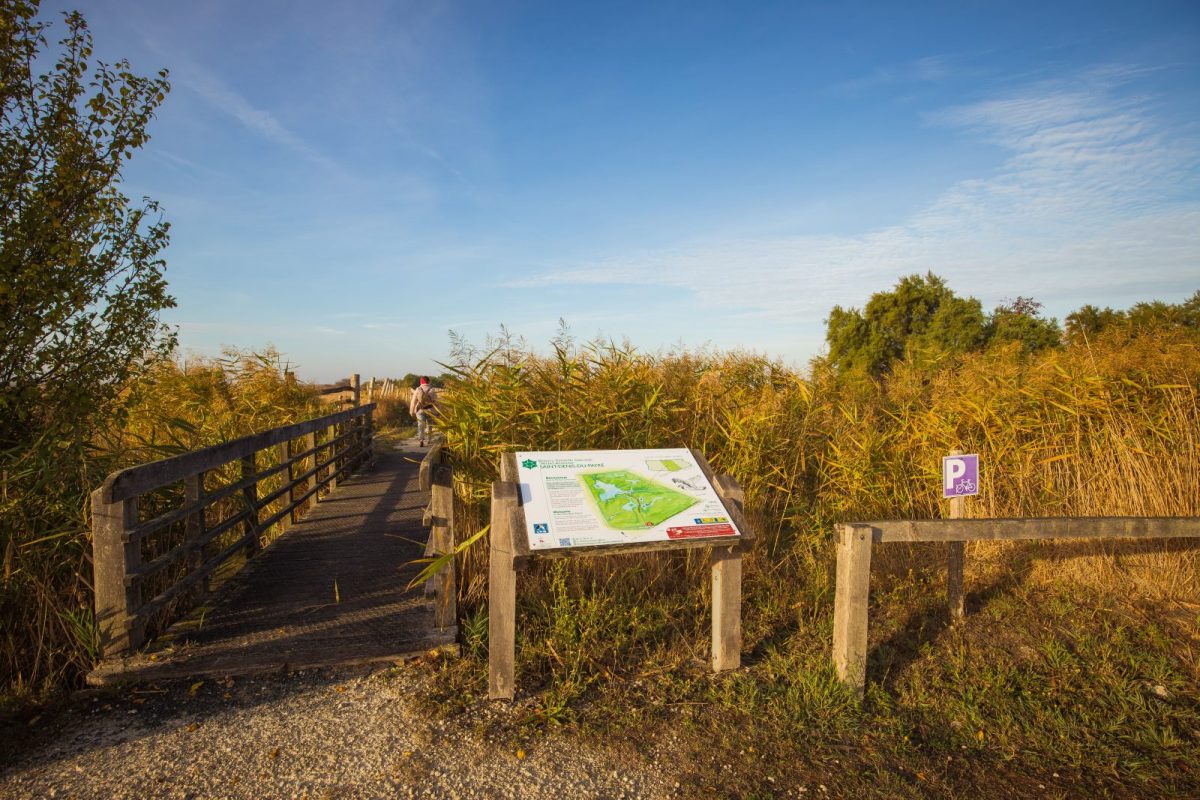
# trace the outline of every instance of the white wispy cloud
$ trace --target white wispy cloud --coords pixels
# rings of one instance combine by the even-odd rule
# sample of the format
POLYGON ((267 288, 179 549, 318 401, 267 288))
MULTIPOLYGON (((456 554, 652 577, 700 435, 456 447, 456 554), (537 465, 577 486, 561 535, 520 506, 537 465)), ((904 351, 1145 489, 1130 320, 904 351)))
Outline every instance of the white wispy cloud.
POLYGON ((232 117, 251 132, 269 141, 288 149, 312 163, 344 178, 345 174, 340 165, 283 125, 270 112, 255 106, 211 73, 191 62, 181 70, 179 77, 181 83, 196 93, 214 108, 232 117))
POLYGON ((1141 71, 1117 65, 1091 71, 1070 81, 1044 82, 1012 94, 927 115, 930 125, 948 126, 999 145, 1008 155, 992 174, 949 186, 933 203, 899 224, 848 236, 806 236, 754 238, 712 237, 660 250, 609 257, 508 283, 520 287, 586 284, 664 285, 692 291, 700 303, 772 318, 823 318, 833 304, 861 305, 872 292, 887 288, 901 275, 930 270, 947 278, 956 291, 981 297, 985 304, 1018 294, 1034 295, 1057 314, 1087 302, 1119 302, 1174 295, 1200 287, 1200 204, 1191 199, 1199 182, 1200 152, 1196 142, 1163 127, 1151 111, 1151 101, 1123 90, 1141 71))
POLYGON ((175 47, 168 47, 155 35, 141 29, 140 34, 143 43, 150 51, 171 61, 171 81, 192 91, 213 108, 231 117, 253 134, 282 147, 341 178, 347 177, 341 165, 282 124, 272 113, 256 106, 212 72, 175 47))

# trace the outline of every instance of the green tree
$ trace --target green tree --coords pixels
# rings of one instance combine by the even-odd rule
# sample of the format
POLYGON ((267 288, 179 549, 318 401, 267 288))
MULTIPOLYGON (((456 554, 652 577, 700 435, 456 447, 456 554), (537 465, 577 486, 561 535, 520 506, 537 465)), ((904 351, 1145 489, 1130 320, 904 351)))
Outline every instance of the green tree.
POLYGON ((169 88, 164 71, 154 78, 136 77, 124 60, 112 66, 99 62, 88 76, 93 43, 82 15, 64 14, 67 31, 58 60, 42 75, 33 71, 45 42, 46 23, 34 21, 37 3, 0 0, 0 283, 0 448, 9 451, 50 430, 64 432, 84 423, 112 399, 148 353, 171 346, 171 337, 159 322, 158 312, 173 305, 163 278, 164 263, 157 255, 167 243, 168 224, 160 220, 156 203, 133 204, 120 191, 122 166, 147 140, 146 127, 169 88))
POLYGON ((132 202, 121 193, 122 167, 147 140, 147 126, 169 89, 165 70, 152 78, 133 75, 127 62, 92 62, 92 38, 81 14, 64 14, 65 33, 55 53, 47 52, 47 23, 37 20, 38 2, 0 0, 0 464, 5 488, 0 506, 0 547, 4 548, 6 578, 0 593, 0 626, 7 631, 2 672, 8 686, 54 683, 70 672, 70 663, 85 667, 88 633, 85 507, 87 492, 100 476, 89 472, 97 426, 110 422, 123 389, 140 368, 173 346, 173 335, 160 323, 159 312, 175 304, 166 289, 161 252, 168 242, 168 228, 153 201, 132 202))
POLYGON ((1017 297, 1014 301, 997 306, 986 322, 984 332, 985 338, 988 345, 1020 342, 1023 352, 1028 354, 1060 345, 1062 340, 1062 334, 1056 319, 1042 317, 1040 312, 1042 304, 1028 297, 1017 297))
POLYGON ((1101 309, 1093 305, 1088 304, 1066 316, 1064 321, 1067 340, 1073 343, 1078 343, 1095 337, 1102 331, 1124 322, 1125 314, 1121 311, 1115 311, 1108 307, 1101 309))
POLYGON ((892 290, 873 294, 863 311, 834 307, 827 322, 827 339, 830 361, 840 370, 864 371, 875 376, 885 375, 895 362, 911 352, 935 354, 964 352, 979 347, 985 338, 985 321, 980 302, 972 298, 959 298, 933 273, 914 275, 903 277, 892 290))
POLYGON ((1127 310, 1100 309, 1091 305, 1086 305, 1066 317, 1065 323, 1067 339, 1073 343, 1080 343, 1091 340, 1105 331, 1117 329, 1132 335, 1153 329, 1174 328, 1200 334, 1200 289, 1188 299, 1176 305, 1159 301, 1139 302, 1127 310))

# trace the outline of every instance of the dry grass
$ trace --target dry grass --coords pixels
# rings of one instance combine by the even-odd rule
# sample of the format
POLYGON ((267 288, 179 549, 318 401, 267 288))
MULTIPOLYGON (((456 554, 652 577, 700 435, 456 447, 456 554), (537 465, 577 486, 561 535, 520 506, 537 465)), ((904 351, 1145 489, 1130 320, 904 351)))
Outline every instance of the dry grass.
MULTIPOLYGON (((820 542, 834 521, 940 517, 946 510, 937 490, 941 456, 955 447, 980 454, 983 465, 981 498, 967 504, 970 516, 1199 515, 1200 511, 1200 349, 1192 337, 1165 335, 1106 339, 1093 346, 1051 351, 1031 361, 1012 347, 964 357, 935 370, 902 363, 887 384, 842 379, 820 364, 805 378, 762 358, 740 354, 673 353, 653 356, 615 345, 559 346, 550 359, 504 348, 460 371, 460 381, 446 395, 441 423, 458 468, 464 538, 484 523, 488 486, 497 474, 497 455, 509 449, 582 449, 693 446, 703 450, 716 469, 730 472, 741 482, 771 557, 786 557, 798 535, 820 542)), ((1097 544, 1067 549, 1075 576, 1120 590, 1132 576, 1152 577, 1156 597, 1195 596, 1198 586, 1195 556, 1169 548, 1097 544), (1098 554, 1084 564, 1080 552, 1098 554)), ((465 557, 465 602, 481 601, 482 547, 465 557)), ((1010 546, 979 545, 976 558, 1004 557, 1010 546)))

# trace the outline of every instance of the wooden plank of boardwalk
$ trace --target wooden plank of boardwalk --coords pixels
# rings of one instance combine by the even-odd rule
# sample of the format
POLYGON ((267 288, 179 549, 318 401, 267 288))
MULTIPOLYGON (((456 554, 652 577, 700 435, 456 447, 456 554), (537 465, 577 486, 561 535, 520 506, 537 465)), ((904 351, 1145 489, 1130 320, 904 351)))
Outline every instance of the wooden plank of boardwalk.
POLYGON ((148 652, 106 665, 88 677, 93 684, 200 676, 242 675, 294 669, 392 662, 433 649, 455 646, 456 628, 435 628, 433 603, 420 588, 405 589, 421 566, 408 563, 422 556, 428 531, 421 520, 430 496, 419 489, 417 455, 381 451, 374 466, 344 481, 298 523, 256 557, 189 618, 173 626, 148 652))

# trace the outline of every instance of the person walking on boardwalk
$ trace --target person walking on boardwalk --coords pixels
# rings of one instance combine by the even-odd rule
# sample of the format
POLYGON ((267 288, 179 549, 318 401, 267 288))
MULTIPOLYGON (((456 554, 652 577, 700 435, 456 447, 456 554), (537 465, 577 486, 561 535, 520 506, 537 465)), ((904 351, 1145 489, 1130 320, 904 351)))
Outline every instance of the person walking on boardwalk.
POLYGON ((428 376, 421 376, 419 385, 411 393, 409 410, 410 414, 417 420, 417 433, 420 446, 424 447, 432 437, 432 413, 436 407, 436 391, 429 381, 428 376))

